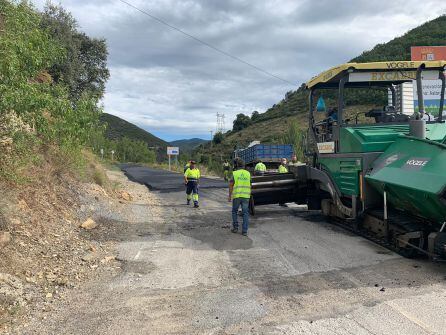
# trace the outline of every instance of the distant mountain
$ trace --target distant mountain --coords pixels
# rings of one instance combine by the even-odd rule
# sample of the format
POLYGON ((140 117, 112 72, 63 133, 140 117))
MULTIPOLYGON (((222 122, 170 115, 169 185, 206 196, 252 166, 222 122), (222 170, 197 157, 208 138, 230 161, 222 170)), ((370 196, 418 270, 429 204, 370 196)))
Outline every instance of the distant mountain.
POLYGON ((100 118, 101 122, 107 125, 105 133, 108 139, 117 139, 121 138, 126 137, 133 140, 141 140, 147 143, 151 147, 158 147, 158 150, 165 152, 165 149, 169 144, 163 140, 127 121, 111 114, 103 113, 100 118))
POLYGON ((185 153, 191 152, 201 144, 208 142, 209 141, 198 138, 193 138, 191 139, 186 139, 178 140, 170 142, 171 146, 175 146, 180 148, 180 152, 185 153))

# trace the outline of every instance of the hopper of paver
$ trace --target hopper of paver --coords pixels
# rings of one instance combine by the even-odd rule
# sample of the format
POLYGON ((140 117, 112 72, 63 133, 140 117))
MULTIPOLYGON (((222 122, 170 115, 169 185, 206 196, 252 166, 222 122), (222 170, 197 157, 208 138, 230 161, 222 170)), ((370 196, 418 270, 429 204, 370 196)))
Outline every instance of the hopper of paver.
POLYGON ((383 195, 385 191, 388 204, 396 209, 406 211, 431 223, 442 224, 446 219, 446 145, 438 142, 406 136, 400 136, 394 143, 387 148, 373 164, 371 168, 365 176, 365 181, 383 195))

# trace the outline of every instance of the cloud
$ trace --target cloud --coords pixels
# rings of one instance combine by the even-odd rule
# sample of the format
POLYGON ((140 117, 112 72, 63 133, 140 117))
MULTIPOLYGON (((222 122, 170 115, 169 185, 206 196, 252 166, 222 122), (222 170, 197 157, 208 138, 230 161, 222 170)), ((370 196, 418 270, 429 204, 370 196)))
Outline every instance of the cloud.
MULTIPOLYGON (((126 119, 169 140, 185 137, 208 136, 209 130, 216 129, 216 112, 225 114, 228 129, 237 113, 249 114, 254 110, 263 111, 282 99, 285 93, 324 69, 349 60, 378 43, 383 43, 446 11, 446 2, 439 0, 421 1, 415 0, 377 1, 359 0, 279 0, 262 1, 240 0, 126 0, 134 5, 215 46, 296 84, 290 85, 256 71, 194 41, 148 17, 117 0, 90 1, 86 0, 62 0, 61 4, 73 13, 83 30, 91 36, 107 38, 110 53, 109 62, 111 73, 104 102, 106 111, 126 119)), ((45 0, 35 0, 36 5, 41 8, 45 0)))

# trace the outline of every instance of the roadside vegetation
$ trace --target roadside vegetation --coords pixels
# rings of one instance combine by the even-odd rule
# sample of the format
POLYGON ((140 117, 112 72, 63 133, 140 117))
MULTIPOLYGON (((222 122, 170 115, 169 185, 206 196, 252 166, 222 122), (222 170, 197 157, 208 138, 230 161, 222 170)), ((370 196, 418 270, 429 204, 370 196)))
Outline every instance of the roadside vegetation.
MULTIPOLYGON (((49 5, 43 13, 38 12, 26 2, 0 0, 0 224, 0 333, 27 312, 26 306, 49 303, 65 287, 71 287, 94 274, 86 270, 83 253, 91 247, 91 241, 80 236, 79 225, 90 213, 81 213, 82 201, 89 205, 102 201, 108 204, 111 195, 115 195, 115 185, 108 179, 103 167, 91 150, 93 140, 103 137, 104 127, 98 122, 101 111, 99 104, 108 75, 106 64, 107 50, 105 41, 91 38, 79 31, 72 16, 58 6, 49 5)), ((109 249, 104 243, 96 252, 97 257, 106 256, 109 249)))
MULTIPOLYGON (((163 140, 157 137, 145 130, 125 120, 113 115, 105 113, 100 114, 100 120, 105 128, 105 138, 114 142, 119 142, 124 138, 128 139, 124 142, 128 143, 128 140, 136 142, 136 146, 140 146, 141 142, 145 142, 146 146, 152 151, 156 152, 156 157, 158 161, 162 160, 166 158, 166 147, 170 145, 163 140)), ((120 158, 125 161, 124 156, 127 156, 123 151, 120 158)), ((99 154, 100 149, 95 145, 96 152, 99 154)))
POLYGON ((9 182, 17 182, 26 180, 26 170, 35 165, 41 163, 49 156, 62 163, 61 167, 81 174, 88 166, 85 151, 99 148, 99 143, 109 151, 114 150, 116 160, 127 160, 149 162, 154 161, 156 155, 142 141, 126 139, 109 140, 104 135, 106 128, 100 121, 102 111, 99 106, 109 74, 107 67, 107 48, 105 40, 92 38, 79 31, 75 19, 60 6, 47 5, 43 13, 38 12, 26 2, 0 0, 0 91, 0 174, 0 179, 9 182))
POLYGON ((69 89, 62 80, 58 81, 51 76, 51 68, 66 61, 67 50, 42 27, 43 17, 25 3, 15 4, 9 1, 1 0, 2 29, 0 43, 1 56, 0 61, 0 72, 1 76, 0 87, 0 116, 2 120, 0 160, 0 177, 9 180, 20 179, 20 171, 32 163, 38 163, 42 158, 38 154, 64 155, 67 167, 72 163, 78 163, 82 148, 86 146, 92 133, 96 132, 98 114, 97 101, 87 89, 73 102, 69 89))

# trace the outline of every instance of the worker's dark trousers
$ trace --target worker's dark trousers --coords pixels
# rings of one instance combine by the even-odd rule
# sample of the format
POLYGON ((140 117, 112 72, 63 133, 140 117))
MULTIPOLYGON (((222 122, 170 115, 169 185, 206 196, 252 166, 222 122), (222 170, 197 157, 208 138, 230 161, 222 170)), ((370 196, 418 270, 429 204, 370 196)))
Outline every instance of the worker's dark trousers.
POLYGON ((249 199, 243 198, 235 198, 234 200, 233 198, 232 209, 233 228, 238 229, 239 227, 237 215, 238 211, 238 209, 241 205, 243 218, 242 232, 246 232, 248 231, 249 219, 249 199))
POLYGON ((190 201, 193 197, 194 204, 198 205, 198 198, 199 200, 198 191, 198 182, 196 181, 188 181, 188 182, 186 185, 186 190, 187 200, 190 201))

